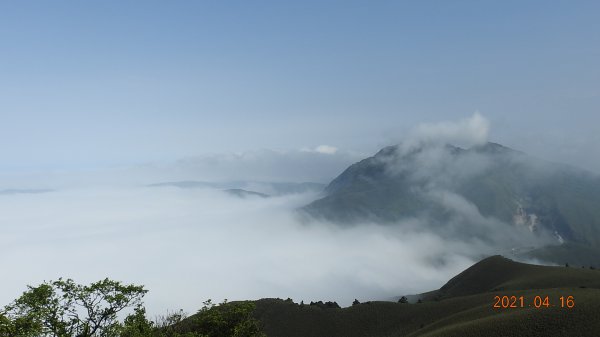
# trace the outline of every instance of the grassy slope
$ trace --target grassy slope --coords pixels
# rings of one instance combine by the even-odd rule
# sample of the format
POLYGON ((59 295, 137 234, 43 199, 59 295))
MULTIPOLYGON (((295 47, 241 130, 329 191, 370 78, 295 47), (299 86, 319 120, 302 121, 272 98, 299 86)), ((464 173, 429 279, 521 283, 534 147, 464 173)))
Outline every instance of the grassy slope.
POLYGON ((265 299, 256 302, 255 316, 261 320, 268 336, 294 337, 299 336, 371 336, 593 336, 600 335, 600 278, 600 271, 576 268, 535 266, 514 262, 497 256, 483 260, 451 280, 442 289, 430 293, 439 300, 428 300, 420 304, 403 304, 388 302, 373 302, 342 309, 324 309, 308 305, 302 306, 281 300, 265 299), (534 296, 549 296, 552 304, 558 305, 560 296, 574 296, 576 304, 573 309, 556 307, 536 309, 532 307, 508 309, 493 309, 494 295, 525 296, 526 305, 532 304, 534 296))
POLYGON ((600 288, 600 272, 596 270, 534 265, 516 262, 500 256, 492 256, 477 263, 450 280, 436 292, 431 293, 429 297, 447 298, 460 296, 477 294, 485 292, 512 290, 543 289, 567 287, 575 287, 600 288))
MULTIPOLYGON (((454 309, 452 314, 414 332, 408 336, 598 336, 600 332, 600 323, 596 317, 600 317, 600 289, 565 288, 552 289, 499 292, 469 296, 480 301, 479 305, 467 310, 454 309), (535 296, 549 296, 551 302, 558 307, 543 308, 537 309, 533 307, 506 309, 493 309, 491 304, 495 295, 512 295, 525 297, 527 306, 531 304, 535 296), (576 303, 574 309, 560 308, 559 296, 574 296, 576 303)), ((465 298, 461 297, 453 300, 461 301, 465 298)))

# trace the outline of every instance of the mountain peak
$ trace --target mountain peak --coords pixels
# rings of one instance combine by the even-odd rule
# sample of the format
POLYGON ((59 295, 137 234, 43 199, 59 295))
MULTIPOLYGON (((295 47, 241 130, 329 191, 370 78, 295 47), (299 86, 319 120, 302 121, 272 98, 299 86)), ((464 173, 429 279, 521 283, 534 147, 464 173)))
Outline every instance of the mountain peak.
POLYGON ((436 149, 440 148, 445 150, 452 154, 458 154, 467 150, 449 143, 442 144, 438 143, 421 143, 417 145, 411 144, 409 145, 401 143, 395 145, 387 146, 378 151, 374 156, 376 158, 393 156, 395 155, 404 156, 408 156, 420 153, 426 150, 431 149, 436 149))
POLYGON ((474 151, 479 153, 494 154, 518 154, 516 153, 522 154, 522 152, 513 149, 494 142, 486 142, 485 144, 473 146, 468 150, 474 151))

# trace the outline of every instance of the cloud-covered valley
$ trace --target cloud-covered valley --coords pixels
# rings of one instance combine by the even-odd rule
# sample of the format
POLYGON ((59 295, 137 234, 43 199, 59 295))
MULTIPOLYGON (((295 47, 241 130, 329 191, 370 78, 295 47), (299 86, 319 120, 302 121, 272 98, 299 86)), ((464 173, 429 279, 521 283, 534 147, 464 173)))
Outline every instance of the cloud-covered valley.
POLYGON ((400 294, 416 293, 438 287, 450 277, 472 263, 473 247, 464 242, 453 242, 436 235, 411 229, 401 230, 370 224, 345 229, 326 223, 304 223, 299 220, 294 210, 312 200, 316 195, 293 195, 270 198, 238 198, 217 190, 137 187, 133 188, 98 188, 76 189, 39 194, 3 195, 0 204, 0 221, 4 229, 0 244, 1 262, 5 271, 3 278, 4 289, 0 301, 6 303, 19 295, 26 285, 60 277, 69 277, 83 283, 107 277, 145 285, 150 291, 146 298, 149 311, 157 314, 169 309, 182 308, 189 312, 197 310, 205 299, 254 299, 264 297, 291 297, 296 301, 335 300, 347 306, 353 299, 385 299, 400 294))

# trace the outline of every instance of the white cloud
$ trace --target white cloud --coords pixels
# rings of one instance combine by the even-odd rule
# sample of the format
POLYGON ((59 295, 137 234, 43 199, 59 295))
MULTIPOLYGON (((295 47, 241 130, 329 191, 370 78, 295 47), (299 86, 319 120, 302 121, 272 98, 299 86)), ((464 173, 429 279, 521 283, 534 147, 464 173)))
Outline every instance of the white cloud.
POLYGON ((338 150, 337 148, 332 146, 326 145, 320 145, 316 147, 314 151, 319 153, 326 154, 335 154, 338 150))
POLYGON ((315 153, 324 154, 335 154, 338 150, 338 148, 333 146, 327 145, 320 145, 316 147, 311 149, 312 148, 303 148, 302 147, 301 152, 315 153))
POLYGON ((488 139, 490 127, 490 122, 477 111, 470 117, 454 122, 446 122, 425 124, 421 124, 412 131, 407 140, 411 146, 417 145, 419 143, 448 143, 464 147, 485 143, 488 139))

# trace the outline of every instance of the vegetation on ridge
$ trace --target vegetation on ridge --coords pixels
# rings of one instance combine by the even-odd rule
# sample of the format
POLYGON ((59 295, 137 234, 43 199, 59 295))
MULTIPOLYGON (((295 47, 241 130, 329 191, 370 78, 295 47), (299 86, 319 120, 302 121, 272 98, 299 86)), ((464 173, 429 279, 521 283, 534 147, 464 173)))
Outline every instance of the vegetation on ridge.
POLYGON ((233 337, 262 337, 260 323, 250 315, 254 312, 254 302, 249 301, 214 304, 208 299, 196 315, 188 318, 181 312, 172 313, 161 317, 155 322, 148 320, 142 300, 147 291, 140 285, 125 285, 119 282, 106 279, 87 285, 76 284, 72 279, 45 282, 35 287, 31 286, 17 299, 0 311, 0 337, 233 337), (127 309, 134 309, 123 321, 119 320, 118 314, 127 309))
POLYGON ((419 295, 417 303, 409 303, 408 297, 401 297, 398 302, 355 301, 351 307, 341 308, 334 302, 295 303, 290 299, 263 299, 255 301, 224 302, 215 306, 210 300, 195 314, 189 317, 181 312, 170 313, 153 321, 148 319, 141 300, 146 291, 142 286, 126 285, 110 280, 104 280, 86 286, 75 284, 72 280, 49 282, 28 289, 23 295, 0 311, 0 337, 276 337, 299 337, 456 336, 598 336, 600 332, 600 271, 592 268, 538 266, 515 262, 499 256, 493 256, 477 263, 450 280, 438 290, 419 295), (523 305, 515 308, 494 308, 496 296, 523 297, 523 305), (548 298, 548 305, 534 306, 535 297, 548 298), (121 321, 116 313, 127 309, 133 311, 121 321), (560 302, 560 297, 572 299, 571 308, 560 302))

